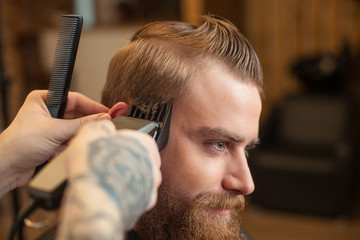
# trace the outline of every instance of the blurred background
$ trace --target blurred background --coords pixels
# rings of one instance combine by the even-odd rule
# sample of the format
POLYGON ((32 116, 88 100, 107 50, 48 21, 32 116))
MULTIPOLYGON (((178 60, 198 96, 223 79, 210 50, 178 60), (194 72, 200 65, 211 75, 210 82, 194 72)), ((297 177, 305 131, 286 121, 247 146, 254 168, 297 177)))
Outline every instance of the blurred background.
MULTIPOLYGON (((109 62, 116 51, 127 43, 137 27, 154 20, 179 20, 201 25, 200 15, 210 13, 220 15, 232 21, 252 44, 263 65, 265 95, 260 130, 261 146, 250 153, 249 164, 254 177, 256 189, 249 199, 243 218, 243 228, 256 240, 344 239, 351 240, 360 239, 360 154, 360 5, 360 1, 352 0, 133 0, 66 0, 58 1, 36 0, 0 0, 0 66, 1 108, 0 129, 4 129, 12 120, 30 90, 48 88, 58 32, 62 14, 78 13, 84 16, 84 24, 71 85, 71 89, 99 101, 109 62)), ((21 189, 5 195, 0 201, 0 239, 5 239, 15 214, 27 200, 26 189, 21 189)), ((44 231, 25 229, 23 239, 34 239, 44 231)), ((57 213, 39 212, 38 219, 49 217, 56 220, 57 213)))

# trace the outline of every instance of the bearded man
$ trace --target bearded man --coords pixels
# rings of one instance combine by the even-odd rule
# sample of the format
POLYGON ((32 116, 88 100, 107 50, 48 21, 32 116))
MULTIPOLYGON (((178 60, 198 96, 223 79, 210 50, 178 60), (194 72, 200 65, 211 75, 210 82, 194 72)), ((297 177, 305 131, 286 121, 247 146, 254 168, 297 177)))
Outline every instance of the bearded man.
POLYGON ((146 96, 164 101, 173 100, 173 106, 169 136, 167 146, 160 152, 161 160, 161 170, 163 181, 158 193, 158 199, 155 208, 143 215, 129 234, 127 239, 187 239, 207 240, 232 239, 244 239, 240 224, 240 213, 244 206, 244 196, 254 191, 254 185, 247 161, 248 150, 254 147, 259 142, 258 137, 259 120, 261 111, 262 81, 262 72, 261 65, 252 47, 235 26, 227 20, 217 16, 203 16, 204 23, 197 27, 183 22, 167 21, 150 23, 139 29, 131 39, 131 43, 119 50, 110 63, 107 80, 102 95, 102 103, 109 107, 113 106, 110 111, 112 116, 124 115, 132 103, 139 104, 140 98, 146 106, 146 96))

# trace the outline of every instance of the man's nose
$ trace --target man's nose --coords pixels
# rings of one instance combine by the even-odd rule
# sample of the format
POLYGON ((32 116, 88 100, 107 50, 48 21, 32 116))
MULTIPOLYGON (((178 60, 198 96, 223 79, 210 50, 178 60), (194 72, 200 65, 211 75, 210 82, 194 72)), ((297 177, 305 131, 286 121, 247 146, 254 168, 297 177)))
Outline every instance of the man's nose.
POLYGON ((255 187, 253 180, 247 161, 246 157, 244 153, 241 153, 231 158, 228 162, 227 171, 223 179, 222 184, 223 188, 235 194, 240 195, 246 195, 250 194, 254 191, 255 187))

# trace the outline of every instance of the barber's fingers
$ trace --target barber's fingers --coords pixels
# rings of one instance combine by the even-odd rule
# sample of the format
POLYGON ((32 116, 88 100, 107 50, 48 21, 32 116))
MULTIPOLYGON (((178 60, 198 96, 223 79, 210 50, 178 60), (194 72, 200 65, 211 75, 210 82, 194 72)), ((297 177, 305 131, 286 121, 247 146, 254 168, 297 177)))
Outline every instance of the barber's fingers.
POLYGON ((87 97, 79 93, 75 92, 69 92, 68 97, 67 103, 65 111, 64 116, 65 119, 74 118, 76 118, 92 114, 101 113, 105 113, 109 111, 109 109, 103 105, 94 101, 87 97))
MULTIPOLYGON (((72 138, 78 131, 81 128, 85 126, 90 123, 94 123, 98 121, 106 120, 110 120, 112 118, 106 113, 98 113, 100 114, 95 114, 80 118, 68 120, 56 119, 53 120, 57 122, 53 124, 55 125, 58 133, 56 135, 60 142, 65 142, 72 138)), ((114 126, 111 127, 114 128, 114 126)))
POLYGON ((80 128, 91 122, 95 122, 103 120, 111 120, 111 116, 109 114, 105 113, 96 113, 98 114, 94 114, 86 116, 79 118, 68 120, 66 121, 70 124, 73 125, 74 128, 80 128))
MULTIPOLYGON (((94 121, 85 124, 84 122, 78 124, 82 124, 84 125, 79 131, 77 135, 77 138, 82 138, 82 141, 87 142, 89 142, 93 140, 98 138, 107 136, 115 133, 115 128, 114 124, 110 121, 110 116, 106 114, 107 115, 103 120, 97 121, 92 120, 94 121)), ((71 120, 69 121, 73 121, 75 120, 71 120)), ((90 117, 88 116, 89 117, 84 117, 86 118, 90 117)))
MULTIPOLYGON (((66 108, 64 114, 64 119, 71 119, 99 113, 106 113, 110 110, 103 105, 79 93, 75 92, 69 92, 67 98, 66 108)), ((48 91, 46 90, 34 90, 29 93, 25 102, 26 103, 36 102, 43 108, 44 112, 48 112, 45 104, 48 91)))

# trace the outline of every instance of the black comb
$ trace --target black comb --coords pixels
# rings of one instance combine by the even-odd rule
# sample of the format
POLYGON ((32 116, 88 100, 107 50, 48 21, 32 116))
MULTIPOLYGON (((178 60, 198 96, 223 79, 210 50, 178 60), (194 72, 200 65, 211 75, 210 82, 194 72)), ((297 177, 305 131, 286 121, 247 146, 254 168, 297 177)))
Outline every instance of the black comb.
POLYGON ((63 118, 67 100, 67 98, 75 62, 79 42, 80 38, 83 20, 82 16, 78 15, 63 15, 62 19, 56 47, 49 88, 45 103, 50 113, 53 118, 63 118))
MULTIPOLYGON (((66 107, 67 99, 73 71, 82 28, 83 18, 79 15, 63 15, 58 36, 52 70, 49 87, 45 102, 45 103, 52 118, 63 118, 64 112, 66 107)), ((37 167, 36 166, 35 175, 48 163, 45 162, 37 167)))

